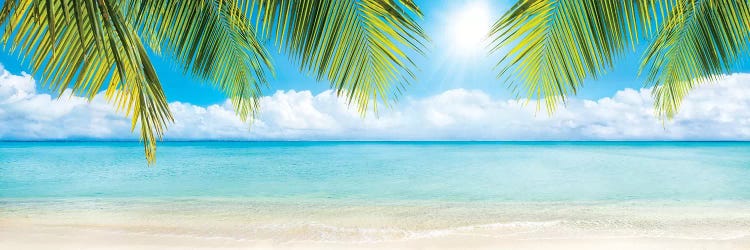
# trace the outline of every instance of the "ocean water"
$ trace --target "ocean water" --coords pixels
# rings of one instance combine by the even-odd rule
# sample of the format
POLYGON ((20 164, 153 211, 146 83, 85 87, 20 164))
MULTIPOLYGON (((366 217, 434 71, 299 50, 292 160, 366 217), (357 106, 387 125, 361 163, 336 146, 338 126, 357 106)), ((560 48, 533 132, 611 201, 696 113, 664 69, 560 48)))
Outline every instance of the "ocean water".
POLYGON ((141 145, 136 142, 2 142, 0 146, 0 198, 193 198, 200 197, 219 198, 368 201, 525 202, 605 201, 750 201, 750 143, 738 142, 164 142, 159 144, 156 165, 148 166, 143 158, 141 145))
POLYGON ((750 249, 750 143, 736 142, 167 142, 159 144, 157 165, 147 166, 138 142, 2 142, 0 146, 0 245, 21 246, 51 238, 77 245, 84 238, 121 239, 125 242, 153 239, 160 242, 177 239, 246 247, 253 242, 280 244, 340 243, 373 244, 401 244, 400 248, 438 248, 449 242, 460 248, 469 245, 489 248, 505 241, 534 242, 555 239, 578 240, 644 239, 671 242, 683 240, 696 249, 750 249))

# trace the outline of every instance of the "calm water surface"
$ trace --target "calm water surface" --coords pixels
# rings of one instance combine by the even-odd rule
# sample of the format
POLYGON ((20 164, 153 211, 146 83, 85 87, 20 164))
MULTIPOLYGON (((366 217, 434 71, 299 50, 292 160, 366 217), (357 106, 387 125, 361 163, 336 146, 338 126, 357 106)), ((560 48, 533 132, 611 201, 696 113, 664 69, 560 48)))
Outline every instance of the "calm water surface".
POLYGON ((676 201, 750 201, 750 143, 732 142, 517 142, 510 143, 468 142, 167 142, 159 144, 157 164, 149 167, 145 163, 141 145, 136 142, 2 142, 0 146, 0 198, 150 198, 211 197, 265 199, 326 199, 331 200, 500 202, 645 200, 676 201))

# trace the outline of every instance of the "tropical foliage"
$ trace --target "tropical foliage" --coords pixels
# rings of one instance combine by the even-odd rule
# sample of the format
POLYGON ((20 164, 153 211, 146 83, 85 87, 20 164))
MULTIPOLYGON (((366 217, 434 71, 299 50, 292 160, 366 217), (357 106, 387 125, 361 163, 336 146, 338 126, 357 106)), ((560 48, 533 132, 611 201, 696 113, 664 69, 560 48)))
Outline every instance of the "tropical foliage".
POLYGON ((1 42, 7 50, 19 56, 43 82, 62 96, 68 88, 72 93, 92 98, 100 92, 118 109, 132 118, 132 129, 139 128, 148 161, 155 161, 156 141, 161 139, 168 125, 173 119, 159 78, 154 70, 148 50, 172 60, 184 72, 221 90, 231 99, 238 115, 244 120, 251 120, 257 111, 262 90, 274 72, 269 53, 269 46, 278 48, 299 65, 300 70, 322 80, 327 80, 340 96, 344 96, 362 112, 380 101, 386 103, 399 94, 403 86, 414 79, 414 64, 405 56, 409 53, 422 52, 427 35, 415 21, 422 14, 412 0, 197 0, 193 1, 163 0, 6 0, 0 11, 1 42))
POLYGON ((520 0, 502 17, 494 25, 491 31, 491 52, 503 54, 497 65, 499 70, 498 77, 507 81, 514 87, 522 87, 527 97, 543 99, 549 112, 553 111, 558 103, 565 102, 566 96, 576 93, 586 78, 597 78, 613 67, 614 62, 629 49, 634 50, 639 43, 648 41, 640 70, 647 74, 647 85, 652 86, 656 110, 660 117, 671 118, 676 114, 683 98, 697 85, 707 83, 730 71, 747 56, 750 39, 750 7, 746 0, 520 0))

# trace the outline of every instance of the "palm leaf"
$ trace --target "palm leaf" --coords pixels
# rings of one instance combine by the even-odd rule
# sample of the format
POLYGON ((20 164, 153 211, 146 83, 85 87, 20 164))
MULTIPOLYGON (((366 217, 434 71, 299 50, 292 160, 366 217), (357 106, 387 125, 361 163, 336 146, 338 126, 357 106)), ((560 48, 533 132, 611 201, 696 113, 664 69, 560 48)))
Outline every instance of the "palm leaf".
POLYGON ((409 81, 414 79, 414 63, 408 59, 409 53, 422 53, 426 36, 413 17, 422 15, 412 0, 362 0, 358 1, 312 0, 217 0, 195 1, 97 0, 7 0, 0 11, 1 38, 4 45, 28 64, 44 83, 62 94, 69 88, 74 93, 92 98, 103 89, 106 98, 132 118, 133 130, 139 124, 148 162, 154 162, 155 142, 161 138, 168 122, 172 120, 164 94, 142 43, 142 37, 153 51, 173 59, 186 72, 201 80, 215 84, 232 100, 236 110, 242 119, 252 117, 257 109, 262 86, 267 85, 267 74, 274 72, 267 53, 257 38, 271 40, 300 64, 300 70, 314 75, 320 80, 329 80, 338 93, 357 103, 363 113, 373 100, 387 101, 389 96, 396 96, 409 81), (256 34, 256 29, 262 29, 261 34, 256 34))
POLYGON ((312 74, 319 80, 328 80, 339 95, 345 95, 350 102, 356 102, 360 112, 364 112, 371 104, 377 109, 377 100, 387 103, 390 97, 397 97, 406 85, 415 78, 414 71, 415 65, 408 57, 409 53, 421 53, 427 36, 413 18, 422 14, 412 0, 373 0, 351 1, 329 0, 302 0, 296 1, 274 0, 260 0, 247 3, 241 6, 255 22, 262 37, 273 41, 275 45, 288 54, 300 65, 300 71, 312 74))
POLYGON ((259 99, 262 95, 262 87, 267 85, 267 76, 273 69, 266 49, 257 41, 254 28, 239 7, 241 3, 232 0, 186 1, 168 1, 128 0, 125 10, 128 17, 153 50, 173 59, 183 70, 199 79, 214 85, 224 92, 232 101, 235 110, 243 120, 253 116, 258 108, 259 99))
POLYGON ((106 98, 127 115, 132 117, 132 129, 139 125, 147 159, 151 162, 155 160, 156 141, 161 138, 168 122, 172 120, 162 88, 143 46, 133 27, 127 22, 122 12, 119 1, 109 0, 6 0, 0 13, 0 26, 2 26, 2 44, 28 64, 35 74, 41 77, 40 81, 56 90, 61 96, 67 88, 72 89, 74 93, 92 98, 102 89, 106 98))
POLYGON ((497 77, 506 81, 514 88, 523 87, 526 97, 532 99, 545 100, 547 112, 553 112, 559 102, 564 102, 568 95, 575 94, 587 78, 597 78, 611 68, 615 60, 629 47, 634 47, 636 41, 654 32, 666 9, 675 3, 671 0, 613 0, 609 1, 535 0, 520 0, 502 17, 493 25, 490 35, 491 40, 490 47, 491 53, 505 53, 495 67, 500 69, 497 77), (508 52, 503 50, 509 46, 508 52))
POLYGON ((663 117, 672 118, 677 112, 683 99, 691 89, 698 85, 717 80, 722 74, 729 73, 746 54, 750 40, 750 9, 747 1, 721 0, 707 0, 703 1, 685 1, 671 10, 671 14, 654 40, 647 49, 641 69, 648 71, 648 82, 654 86, 653 93, 658 114, 663 117))

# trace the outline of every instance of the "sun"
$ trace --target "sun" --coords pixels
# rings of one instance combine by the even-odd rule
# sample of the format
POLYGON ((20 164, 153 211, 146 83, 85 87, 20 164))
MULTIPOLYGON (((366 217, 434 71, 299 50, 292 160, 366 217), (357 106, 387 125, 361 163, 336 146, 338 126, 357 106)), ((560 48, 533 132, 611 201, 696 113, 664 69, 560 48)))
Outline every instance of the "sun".
POLYGON ((446 34, 454 53, 460 55, 471 55, 483 50, 486 44, 486 38, 491 26, 490 8, 485 2, 479 1, 467 3, 459 8, 450 16, 447 22, 447 27, 446 34))

